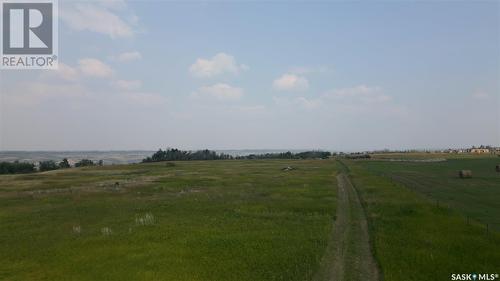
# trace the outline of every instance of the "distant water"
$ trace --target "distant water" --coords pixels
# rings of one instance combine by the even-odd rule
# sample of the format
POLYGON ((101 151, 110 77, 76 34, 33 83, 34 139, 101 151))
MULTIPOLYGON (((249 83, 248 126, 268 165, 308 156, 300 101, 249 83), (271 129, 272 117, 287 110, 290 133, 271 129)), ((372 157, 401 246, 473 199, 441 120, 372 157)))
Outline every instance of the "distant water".
MULTIPOLYGON (((155 151, 0 151, 0 162, 4 161, 11 162, 15 161, 36 163, 40 161, 45 161, 49 160, 60 161, 64 158, 67 158, 71 164, 77 162, 82 159, 89 159, 95 161, 103 160, 104 164, 108 165, 113 164, 119 164, 136 163, 140 162, 145 158, 152 155, 155 151)), ((219 153, 223 153, 235 156, 243 156, 253 154, 275 153, 291 151, 292 152, 300 152, 306 150, 278 150, 264 149, 262 150, 214 150, 219 153)))

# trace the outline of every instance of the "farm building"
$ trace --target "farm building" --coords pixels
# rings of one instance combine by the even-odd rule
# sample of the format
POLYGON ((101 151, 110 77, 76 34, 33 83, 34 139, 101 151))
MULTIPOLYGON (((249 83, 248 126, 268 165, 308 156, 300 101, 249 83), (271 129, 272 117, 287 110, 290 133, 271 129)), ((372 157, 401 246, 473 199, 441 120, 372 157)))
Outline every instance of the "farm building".
POLYGON ((472 148, 471 150, 470 148, 470 153, 477 154, 485 154, 490 153, 490 150, 487 148, 472 148))

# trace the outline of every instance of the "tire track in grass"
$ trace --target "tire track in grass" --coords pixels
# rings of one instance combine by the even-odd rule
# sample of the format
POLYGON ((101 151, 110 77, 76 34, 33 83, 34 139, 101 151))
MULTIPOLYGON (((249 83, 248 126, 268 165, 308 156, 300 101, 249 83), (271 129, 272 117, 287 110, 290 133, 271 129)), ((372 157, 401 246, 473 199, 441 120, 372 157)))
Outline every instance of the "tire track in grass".
POLYGON ((364 211, 355 189, 344 172, 337 175, 338 191, 338 203, 335 223, 333 233, 333 256, 327 280, 334 281, 355 281, 359 280, 368 281, 379 281, 379 271, 376 263, 371 251, 367 221, 365 216, 364 211))

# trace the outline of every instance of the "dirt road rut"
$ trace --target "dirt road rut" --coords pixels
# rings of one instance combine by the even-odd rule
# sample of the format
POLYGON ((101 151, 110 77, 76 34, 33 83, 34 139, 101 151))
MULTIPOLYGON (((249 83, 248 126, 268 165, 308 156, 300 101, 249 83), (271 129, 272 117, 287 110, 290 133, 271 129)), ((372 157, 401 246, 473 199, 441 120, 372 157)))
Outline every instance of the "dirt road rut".
POLYGON ((378 268, 371 251, 367 221, 365 216, 364 211, 355 189, 346 175, 342 173, 337 176, 338 190, 337 194, 338 198, 338 203, 333 233, 333 246, 331 250, 330 260, 330 266, 324 280, 337 281, 355 281, 359 280, 368 281, 379 281, 379 273, 378 268))

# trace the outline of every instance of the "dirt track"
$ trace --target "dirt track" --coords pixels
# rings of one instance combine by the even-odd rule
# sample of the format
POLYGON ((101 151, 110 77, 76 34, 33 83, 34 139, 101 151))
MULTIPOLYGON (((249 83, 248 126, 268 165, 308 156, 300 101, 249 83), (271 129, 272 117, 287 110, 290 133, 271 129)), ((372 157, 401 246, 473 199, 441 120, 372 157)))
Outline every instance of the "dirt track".
POLYGON ((333 244, 330 267, 327 276, 326 280, 337 281, 352 280, 379 281, 379 275, 378 268, 371 252, 367 222, 364 212, 356 191, 347 176, 342 173, 337 176, 338 190, 338 203, 333 235, 333 244))

